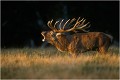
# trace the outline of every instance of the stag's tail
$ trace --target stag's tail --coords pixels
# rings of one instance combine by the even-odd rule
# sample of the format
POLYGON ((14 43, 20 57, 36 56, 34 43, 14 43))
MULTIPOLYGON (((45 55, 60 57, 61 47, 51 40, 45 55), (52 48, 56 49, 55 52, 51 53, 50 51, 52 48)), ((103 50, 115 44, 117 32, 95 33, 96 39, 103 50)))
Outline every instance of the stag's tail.
POLYGON ((111 44, 113 41, 113 36, 112 36, 108 34, 104 34, 110 38, 111 44))

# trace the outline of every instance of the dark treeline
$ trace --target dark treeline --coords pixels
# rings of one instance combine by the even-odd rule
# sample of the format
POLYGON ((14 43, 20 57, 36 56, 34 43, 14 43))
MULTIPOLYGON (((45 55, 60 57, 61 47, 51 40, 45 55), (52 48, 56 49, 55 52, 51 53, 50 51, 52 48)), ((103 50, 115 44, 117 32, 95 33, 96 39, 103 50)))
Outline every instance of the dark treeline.
POLYGON ((62 18, 67 18, 65 19, 76 17, 74 18, 82 17, 86 18, 91 24, 90 31, 99 31, 104 32, 110 34, 114 37, 114 40, 119 41, 119 2, 117 1, 83 1, 85 2, 81 1, 58 1, 1 1, 1 47, 23 47, 32 45, 34 42, 34 45, 38 47, 41 46, 42 42, 41 40, 42 36, 41 35, 41 31, 46 30, 50 30, 47 26, 47 21, 52 19, 56 20, 62 18))

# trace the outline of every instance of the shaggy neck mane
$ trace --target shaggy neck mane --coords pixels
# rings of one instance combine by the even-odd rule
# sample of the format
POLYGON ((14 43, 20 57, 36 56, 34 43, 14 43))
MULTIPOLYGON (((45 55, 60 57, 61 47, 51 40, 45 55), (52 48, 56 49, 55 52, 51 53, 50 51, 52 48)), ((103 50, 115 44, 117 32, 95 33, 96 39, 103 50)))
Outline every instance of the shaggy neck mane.
POLYGON ((67 36, 58 36, 60 37, 56 37, 55 41, 53 41, 53 44, 58 50, 63 51, 67 51, 67 47, 69 43, 66 37, 67 36))

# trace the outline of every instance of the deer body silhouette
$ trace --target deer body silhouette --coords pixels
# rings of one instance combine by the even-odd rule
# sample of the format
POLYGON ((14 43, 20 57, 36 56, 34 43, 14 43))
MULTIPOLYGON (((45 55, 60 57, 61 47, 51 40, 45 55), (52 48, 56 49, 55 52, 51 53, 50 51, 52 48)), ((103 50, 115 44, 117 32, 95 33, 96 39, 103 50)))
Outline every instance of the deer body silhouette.
MULTIPOLYGON (((110 35, 106 34, 102 32, 89 32, 85 30, 87 25, 89 24, 90 23, 89 22, 85 24, 85 20, 83 19, 79 21, 79 17, 78 19, 72 28, 68 29, 64 29, 66 25, 69 22, 71 23, 76 20, 74 18, 70 21, 70 19, 67 21, 66 21, 62 28, 60 27, 60 29, 55 28, 55 26, 58 22, 55 23, 53 27, 52 24, 52 20, 50 21, 48 21, 48 26, 53 30, 49 31, 44 31, 40 34, 42 34, 44 38, 43 41, 46 41, 50 43, 56 47, 59 51, 65 51, 69 52, 72 56, 76 56, 80 53, 81 53, 92 50, 96 50, 101 53, 103 54, 106 53, 112 41, 113 37, 110 35), (86 33, 78 33, 77 30, 82 30, 86 33), (76 33, 72 34, 65 34, 70 32, 72 31, 76 33)), ((59 26, 63 21, 63 19, 60 23, 59 21, 59 26)), ((87 28, 91 26, 89 25, 89 26, 87 28)))

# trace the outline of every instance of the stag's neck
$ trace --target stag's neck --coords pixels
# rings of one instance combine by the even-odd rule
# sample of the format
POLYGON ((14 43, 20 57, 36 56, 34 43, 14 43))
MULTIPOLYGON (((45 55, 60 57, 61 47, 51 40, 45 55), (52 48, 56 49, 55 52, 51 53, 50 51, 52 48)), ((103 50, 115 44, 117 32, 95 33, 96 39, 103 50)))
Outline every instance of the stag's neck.
POLYGON ((62 51, 67 51, 68 50, 67 47, 69 43, 69 40, 64 36, 58 36, 60 37, 56 37, 56 38, 53 44, 54 44, 54 45, 59 51, 64 52, 62 51))

